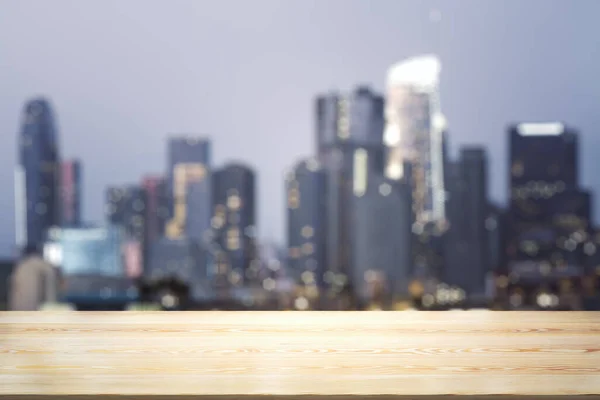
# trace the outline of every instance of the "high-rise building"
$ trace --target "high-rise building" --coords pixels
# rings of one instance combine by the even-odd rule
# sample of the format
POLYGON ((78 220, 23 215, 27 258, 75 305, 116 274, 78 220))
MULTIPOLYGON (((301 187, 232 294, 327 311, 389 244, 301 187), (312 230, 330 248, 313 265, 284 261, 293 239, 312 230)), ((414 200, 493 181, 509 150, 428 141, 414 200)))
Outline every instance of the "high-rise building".
POLYGON ((300 280, 307 284, 315 284, 320 287, 324 282, 327 261, 326 252, 326 173, 316 159, 308 159, 297 163, 286 178, 287 216, 288 258, 288 264, 295 278, 300 280))
POLYGON ((169 199, 167 189, 167 181, 162 177, 152 176, 148 176, 143 179, 142 184, 143 190, 145 191, 146 205, 145 211, 146 231, 145 241, 147 246, 154 242, 164 235, 166 223, 169 217, 169 199))
POLYGON ((82 221, 81 217, 82 191, 82 168, 80 160, 70 160, 62 162, 61 167, 60 203, 62 220, 62 225, 69 227, 76 227, 81 225, 82 221))
POLYGON ((126 263, 125 268, 128 277, 135 278, 141 275, 145 261, 144 256, 146 229, 146 192, 142 187, 134 185, 119 187, 111 187, 106 190, 106 214, 107 220, 110 224, 121 227, 124 232, 124 250, 126 263))
POLYGON ((354 170, 354 152, 359 148, 368 155, 369 170, 383 173, 384 155, 383 137, 384 117, 384 104, 382 96, 365 87, 359 87, 350 94, 342 94, 334 93, 318 97, 316 103, 316 137, 318 161, 322 164, 326 175, 326 205, 327 221, 326 225, 327 261, 327 269, 341 280, 349 281, 348 276, 351 272, 352 227, 351 210, 352 187, 354 170))
POLYGON ((367 153, 358 148, 355 153, 355 169, 353 185, 352 216, 354 229, 352 233, 352 257, 353 265, 350 279, 354 294, 361 303, 375 302, 389 304, 393 300, 407 299, 412 260, 411 253, 412 235, 411 228, 412 214, 411 189, 405 182, 389 179, 380 174, 368 169, 367 153))
POLYGON ((38 98, 27 102, 24 108, 21 121, 21 129, 18 142, 19 149, 18 162, 15 173, 16 244, 21 247, 27 245, 41 247, 45 241, 48 231, 51 227, 60 225, 60 162, 58 134, 52 109, 49 101, 43 98, 38 98))
POLYGON ((385 173, 389 179, 401 179, 404 175, 404 164, 410 163, 412 171, 413 199, 416 223, 424 226, 429 223, 443 224, 445 217, 445 197, 443 164, 444 148, 443 133, 446 127, 445 119, 440 108, 438 88, 441 65, 437 57, 429 55, 409 59, 395 64, 388 70, 387 79, 384 141, 388 149, 385 173))
POLYGON ((235 285, 254 280, 257 276, 259 265, 256 252, 256 181, 254 171, 249 167, 238 164, 229 164, 215 171, 213 178, 214 213, 212 220, 212 224, 214 239, 218 246, 215 259, 218 278, 226 277, 228 282, 235 285))
POLYGON ((441 112, 438 89, 441 64, 436 56, 428 55, 407 59, 392 66, 387 72, 384 142, 387 148, 385 176, 393 180, 403 179, 411 184, 412 190, 413 214, 413 231, 415 235, 413 242, 413 274, 420 279, 429 279, 440 274, 442 260, 441 253, 441 236, 446 228, 446 199, 444 171, 445 143, 444 133, 446 128, 445 118, 441 112), (408 177, 407 166, 411 170, 408 177))
POLYGON ((211 192, 209 172, 202 163, 188 164, 177 164, 174 170, 173 191, 173 217, 167 224, 166 233, 169 238, 177 238, 188 237, 197 240, 202 240, 204 236, 210 227, 211 192))
POLYGON ((170 138, 169 145, 169 173, 170 197, 172 201, 172 218, 166 225, 166 235, 171 238, 179 238, 186 237, 203 242, 210 231, 210 222, 212 211, 211 155, 210 142, 204 139, 185 137, 170 138))
POLYGON ((578 137, 577 132, 561 123, 522 123, 509 127, 510 153, 510 187, 506 257, 508 266, 504 272, 510 275, 509 295, 513 306, 535 306, 536 302, 543 307, 558 306, 560 301, 551 287, 559 282, 573 281, 583 273, 585 262, 585 241, 592 231, 590 220, 591 210, 590 194, 579 187, 578 164, 578 137), (548 292, 538 293, 542 289, 548 292))
POLYGON ((449 227, 445 238, 446 242, 445 261, 443 279, 445 283, 461 288, 467 295, 480 296, 485 294, 486 277, 489 270, 489 254, 490 246, 486 224, 489 210, 487 196, 487 157, 484 149, 469 147, 461 149, 460 158, 457 162, 448 164, 447 176, 448 190, 447 214, 449 222, 449 227))

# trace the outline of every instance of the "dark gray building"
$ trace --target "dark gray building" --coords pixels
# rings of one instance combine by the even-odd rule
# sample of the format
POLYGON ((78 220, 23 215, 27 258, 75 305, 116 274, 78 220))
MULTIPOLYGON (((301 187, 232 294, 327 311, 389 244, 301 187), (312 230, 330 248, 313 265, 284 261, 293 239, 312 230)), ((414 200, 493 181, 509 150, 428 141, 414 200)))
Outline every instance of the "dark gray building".
POLYGON ((228 282, 236 284, 253 281, 257 276, 259 265, 257 254, 256 241, 256 180, 254 171, 250 167, 239 164, 229 164, 220 169, 216 170, 213 176, 213 200, 214 208, 212 222, 213 239, 217 247, 215 255, 217 274, 220 278, 226 277, 228 282))
POLYGON ((57 128, 54 115, 49 101, 43 98, 37 98, 26 103, 21 117, 21 129, 18 140, 18 158, 15 174, 15 199, 16 243, 20 248, 28 244, 41 249, 49 228, 61 225, 60 206, 60 157, 57 128))
POLYGON ((316 103, 316 139, 318 160, 323 166, 326 173, 327 225, 327 268, 341 279, 351 273, 352 260, 351 247, 351 234, 353 230, 351 216, 351 205, 355 151, 359 148, 365 154, 369 164, 369 169, 383 174, 384 154, 383 138, 384 120, 384 104, 383 97, 366 87, 358 87, 355 91, 347 95, 334 93, 317 97, 316 103))
POLYGON ((149 281, 154 282, 162 280, 175 278, 189 287, 191 296, 196 299, 203 299, 211 296, 211 288, 207 276, 207 267, 206 252, 197 241, 187 238, 179 238, 175 239, 167 238, 163 238, 156 241, 151 248, 148 268, 145 274, 145 278, 149 281))
POLYGON ((16 263, 15 260, 9 259, 0 259, 0 311, 4 311, 8 310, 8 301, 10 290, 11 277, 14 267, 16 263))
POLYGON ((507 264, 504 272, 511 275, 511 283, 508 289, 510 296, 523 306, 535 306, 538 301, 537 293, 540 288, 553 286, 560 280, 570 279, 574 281, 584 272, 585 258, 585 239, 592 233, 591 218, 591 195, 579 187, 578 133, 562 123, 522 123, 509 127, 510 173, 509 180, 510 186, 506 252, 507 264))
POLYGON ((489 250, 490 252, 489 235, 486 225, 489 209, 487 197, 487 157, 484 149, 470 147, 461 149, 459 161, 448 164, 447 175, 448 190, 447 213, 450 227, 446 233, 446 249, 443 279, 445 283, 459 287, 465 291, 467 295, 481 295, 485 294, 486 277, 490 267, 489 250))
POLYGON ((391 301, 407 298, 412 263, 411 250, 412 232, 411 187, 404 182, 387 179, 378 174, 372 172, 363 177, 363 182, 356 182, 352 205, 353 233, 352 259, 353 263, 351 281, 356 295, 361 302, 371 301, 376 294, 372 291, 379 284, 385 297, 379 300, 391 301))
POLYGON ((167 181, 162 177, 148 176, 143 179, 142 183, 142 187, 145 193, 146 203, 145 214, 146 230, 145 241, 147 247, 165 234, 165 229, 169 216, 169 198, 167 190, 167 181))
POLYGON ((304 272, 309 272, 314 278, 315 283, 319 286, 323 286, 327 260, 326 249, 326 174, 316 159, 308 159, 297 163, 286 178, 287 216, 288 258, 288 264, 296 279, 300 278, 304 272))

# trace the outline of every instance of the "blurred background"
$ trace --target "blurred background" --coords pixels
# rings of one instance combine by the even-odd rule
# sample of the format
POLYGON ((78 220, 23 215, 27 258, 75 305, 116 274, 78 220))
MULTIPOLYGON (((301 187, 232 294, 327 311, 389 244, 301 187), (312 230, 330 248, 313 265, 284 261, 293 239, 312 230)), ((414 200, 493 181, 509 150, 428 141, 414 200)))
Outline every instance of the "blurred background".
POLYGON ((600 66, 600 2, 593 0, 437 0, 272 0, 70 1, 0 0, 0 188, 0 309, 149 310, 436 310, 484 308, 496 310, 600 310, 600 232, 595 210, 598 206, 600 139, 600 80, 594 79, 600 66))

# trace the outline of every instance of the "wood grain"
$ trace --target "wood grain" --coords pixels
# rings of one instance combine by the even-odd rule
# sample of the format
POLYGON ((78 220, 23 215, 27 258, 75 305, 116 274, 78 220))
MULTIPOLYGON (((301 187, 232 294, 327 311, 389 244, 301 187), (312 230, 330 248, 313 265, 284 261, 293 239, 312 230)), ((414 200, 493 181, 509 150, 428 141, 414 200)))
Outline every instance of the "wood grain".
POLYGON ((402 395, 408 398, 418 395, 577 395, 600 394, 600 313, 450 311, 441 312, 136 312, 94 313, 74 312, 0 313, 0 395, 89 395, 93 394, 150 395, 229 395, 233 398, 255 395, 402 395))

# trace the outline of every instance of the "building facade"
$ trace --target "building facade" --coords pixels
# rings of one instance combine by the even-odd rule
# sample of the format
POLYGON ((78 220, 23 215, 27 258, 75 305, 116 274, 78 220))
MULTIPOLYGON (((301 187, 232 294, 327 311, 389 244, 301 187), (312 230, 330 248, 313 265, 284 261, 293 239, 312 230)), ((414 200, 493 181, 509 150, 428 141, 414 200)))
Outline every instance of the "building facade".
POLYGON ((69 160, 61 163, 60 205, 62 221, 62 226, 73 227, 81 226, 82 221, 81 217, 82 211, 82 166, 80 160, 69 160))
POLYGON ((355 166, 355 151, 360 149, 368 161, 368 170, 383 173, 384 155, 383 137, 384 117, 384 98, 367 87, 357 87, 354 91, 348 94, 335 93, 319 96, 316 102, 316 129, 317 157, 324 170, 326 177, 326 238, 327 270, 339 280, 349 281, 348 277, 352 267, 352 233, 351 204, 355 166))
POLYGON ((446 123, 440 107, 439 94, 439 79, 441 64, 436 56, 428 55, 407 59, 392 66, 388 71, 386 81, 386 97, 384 142, 387 148, 385 176, 393 180, 403 179, 411 184, 412 190, 413 214, 413 231, 415 235, 413 242, 413 274, 419 279, 432 279, 439 275, 442 267, 441 244, 441 237, 447 226, 447 221, 445 208, 446 198, 444 171, 445 144, 444 135, 446 123))
POLYGON ((212 221, 213 242, 217 248, 215 252, 216 274, 221 281, 225 280, 229 284, 240 285, 245 282, 253 282, 257 276, 259 264, 257 260, 256 237, 256 180, 254 171, 245 165, 235 164, 229 164, 214 172, 213 179, 213 199, 214 209, 212 221))
POLYGON ((53 110, 48 100, 40 98, 27 102, 23 110, 18 144, 19 148, 18 159, 15 174, 15 200, 16 244, 20 247, 27 245, 41 247, 46 240, 48 229, 61 224, 60 207, 60 157, 57 128, 53 110))
POLYGON ((486 226, 486 221, 489 215, 489 208, 487 198, 487 157, 484 148, 462 148, 458 162, 448 164, 447 174, 448 192, 447 212, 449 227, 446 233, 445 259, 443 281, 448 284, 461 288, 468 296, 480 296, 485 294, 486 277, 490 267, 490 249, 489 232, 486 226))
POLYGON ((416 223, 423 225, 430 223, 443 223, 445 216, 445 198, 443 160, 444 152, 443 133, 446 127, 444 118, 440 108, 438 88, 441 65, 436 56, 423 56, 409 59, 393 65, 388 71, 387 79, 384 141, 388 149, 385 173, 389 179, 400 179, 405 175, 404 166, 408 162, 412 167, 413 201, 415 209, 416 223))
POLYGON ((296 279, 303 281, 311 281, 306 283, 315 283, 319 288, 323 286, 327 266, 326 225, 327 220, 326 207, 326 173, 316 159, 309 159, 298 162, 286 177, 287 211, 288 264, 296 279))
MULTIPOLYGON (((354 225, 352 253, 353 265, 351 279, 353 291, 359 303, 377 302, 379 306, 390 305, 392 301, 406 300, 408 293, 412 260, 411 254, 412 236, 411 227, 412 215, 411 189, 405 182, 388 179, 379 174, 369 172, 358 175, 354 183, 353 210, 352 217, 354 225)), ((364 163, 362 168, 366 168, 366 159, 364 163)), ((362 163, 357 159, 357 164, 362 163)))
POLYGON ((506 251, 507 266, 504 272, 509 275, 508 296, 513 307, 557 307, 561 305, 555 289, 562 284, 572 286, 584 271, 585 259, 585 242, 592 232, 591 219, 591 195, 579 186, 578 163, 578 136, 576 131, 561 123, 521 123, 509 127, 510 168, 509 173, 510 189, 506 251))
POLYGON ((62 272, 65 276, 74 275, 96 275, 114 277, 125 277, 125 272, 123 262, 123 248, 124 238, 122 228, 114 224, 100 227, 58 228, 52 228, 49 232, 49 238, 44 248, 44 258, 49 262, 60 267, 62 272))
POLYGON ((203 249, 198 242, 189 238, 169 238, 165 237, 157 240, 152 247, 149 256, 148 268, 145 274, 145 278, 153 283, 162 280, 175 279, 189 287, 189 291, 192 297, 199 300, 212 296, 212 288, 207 278, 208 273, 207 269, 206 250, 203 249))
POLYGON ((166 224, 169 218, 169 198, 167 190, 167 183, 166 178, 154 176, 148 176, 143 178, 142 183, 142 187, 145 193, 146 204, 145 213, 145 220, 146 224, 145 235, 145 240, 147 247, 164 235, 166 224))
POLYGON ((109 187, 106 191, 106 217, 109 224, 122 228, 124 236, 123 243, 127 263, 124 268, 129 278, 136 278, 141 275, 145 265, 144 250, 146 247, 146 193, 143 187, 135 185, 129 185, 121 187, 109 187))

